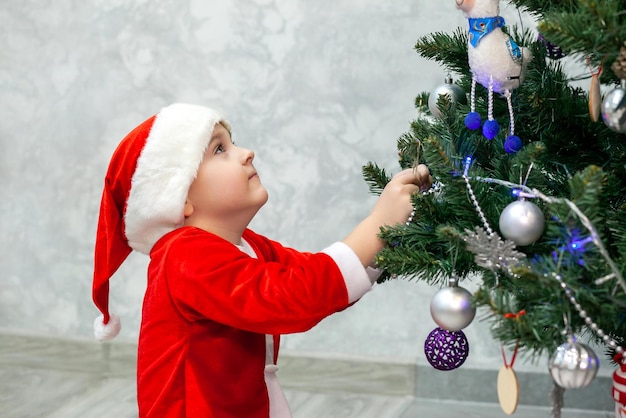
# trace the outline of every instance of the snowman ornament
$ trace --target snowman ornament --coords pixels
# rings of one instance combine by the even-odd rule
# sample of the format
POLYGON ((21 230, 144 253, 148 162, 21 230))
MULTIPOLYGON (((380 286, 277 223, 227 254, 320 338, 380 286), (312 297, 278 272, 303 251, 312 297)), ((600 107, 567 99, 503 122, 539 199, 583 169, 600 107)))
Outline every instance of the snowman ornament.
POLYGON ((502 29, 505 25, 505 19, 499 15, 499 0, 455 0, 457 8, 461 10, 468 21, 469 26, 468 39, 468 61, 472 75, 471 110, 464 122, 469 129, 476 130, 481 126, 481 117, 475 110, 475 91, 477 83, 488 89, 488 117, 482 126, 483 135, 491 141, 499 132, 499 124, 493 117, 493 93, 502 94, 507 99, 510 118, 510 131, 505 141, 505 150, 510 153, 517 152, 522 146, 521 140, 514 134, 514 120, 511 99, 511 92, 522 84, 524 79, 526 68, 532 58, 532 54, 527 48, 518 46, 516 42, 502 29))

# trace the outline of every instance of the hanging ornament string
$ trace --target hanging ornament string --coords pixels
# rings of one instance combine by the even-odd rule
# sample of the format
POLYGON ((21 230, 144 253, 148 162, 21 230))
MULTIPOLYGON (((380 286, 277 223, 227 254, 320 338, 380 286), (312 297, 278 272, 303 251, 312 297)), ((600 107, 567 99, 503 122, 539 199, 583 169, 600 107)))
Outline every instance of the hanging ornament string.
POLYGON ((514 136, 515 127, 515 123, 513 110, 512 103, 512 96, 511 91, 507 90, 508 91, 505 91, 504 95, 507 101, 508 111, 509 109, 510 125, 510 136, 514 136))
POLYGON ((494 120, 493 113, 493 78, 491 75, 489 79, 488 90, 488 120, 494 120))
MULTIPOLYGON (((504 345, 501 345, 501 351, 503 359, 504 366, 512 369, 513 367, 518 353, 520 340, 518 339, 516 342, 510 364, 507 364, 506 353, 505 355, 504 345)), ((515 319, 517 322, 520 318, 520 317, 526 314, 526 310, 521 310, 516 313, 508 313, 503 315, 504 318, 509 319, 515 319)))
MULTIPOLYGON (((421 153, 422 146, 420 140, 417 140, 417 145, 418 143, 416 155, 412 165, 412 168, 415 173, 419 164, 421 153)), ((432 186, 427 190, 422 192, 421 191, 422 195, 432 194, 440 191, 443 186, 443 183, 436 181, 438 182, 433 182, 432 186)), ((413 208, 410 214, 405 223, 406 226, 408 226, 413 222, 416 212, 415 205, 413 205, 413 208)))
POLYGON ((473 113, 475 112, 475 106, 476 88, 477 80, 475 75, 473 75, 472 78, 471 88, 470 95, 470 112, 473 113))
MULTIPOLYGON (((417 148, 415 158, 412 165, 412 169, 414 174, 416 174, 417 167, 418 167, 421 155, 422 146, 421 142, 418 138, 416 141, 417 145, 417 148)), ((406 226, 409 226, 412 222, 414 218, 416 211, 414 203, 412 206, 412 210, 410 214, 405 223, 406 226)), ((426 193, 428 192, 423 192, 426 193)))
POLYGON ((519 339, 516 343, 512 356, 511 361, 508 365, 507 360, 504 348, 504 346, 501 346, 501 350, 504 364, 505 367, 512 369, 514 365, 517 355, 519 348, 519 339))
POLYGON ((496 137, 499 132, 500 128, 498 123, 495 119, 493 115, 494 103, 493 105, 494 82, 493 78, 494 77, 490 76, 488 86, 488 119, 483 125, 482 133, 489 141, 496 137))

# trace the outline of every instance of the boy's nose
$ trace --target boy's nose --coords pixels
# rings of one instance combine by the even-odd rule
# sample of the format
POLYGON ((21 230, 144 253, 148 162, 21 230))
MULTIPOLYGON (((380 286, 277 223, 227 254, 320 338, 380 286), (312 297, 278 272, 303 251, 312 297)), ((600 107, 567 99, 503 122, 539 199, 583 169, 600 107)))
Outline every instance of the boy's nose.
POLYGON ((242 154, 243 160, 245 163, 249 163, 253 161, 255 155, 253 151, 248 149, 242 148, 242 154))

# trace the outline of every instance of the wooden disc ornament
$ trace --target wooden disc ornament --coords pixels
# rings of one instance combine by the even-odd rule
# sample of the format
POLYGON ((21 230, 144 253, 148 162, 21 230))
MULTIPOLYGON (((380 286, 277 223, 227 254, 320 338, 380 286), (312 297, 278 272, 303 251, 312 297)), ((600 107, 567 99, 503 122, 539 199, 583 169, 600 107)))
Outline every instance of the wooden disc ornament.
POLYGON ((499 403, 504 413, 508 415, 512 415, 516 411, 519 399, 519 386, 516 374, 513 368, 518 349, 518 346, 516 345, 510 364, 507 364, 504 348, 502 348, 502 352, 504 363, 498 374, 497 383, 497 391, 499 403))
MULTIPOLYGON (((589 95, 589 107, 590 117, 593 122, 597 122, 600 118, 602 100, 601 95, 600 76, 602 72, 602 66, 600 65, 596 71, 591 71, 591 81, 589 95)), ((588 65, 590 65, 588 58, 588 65)))

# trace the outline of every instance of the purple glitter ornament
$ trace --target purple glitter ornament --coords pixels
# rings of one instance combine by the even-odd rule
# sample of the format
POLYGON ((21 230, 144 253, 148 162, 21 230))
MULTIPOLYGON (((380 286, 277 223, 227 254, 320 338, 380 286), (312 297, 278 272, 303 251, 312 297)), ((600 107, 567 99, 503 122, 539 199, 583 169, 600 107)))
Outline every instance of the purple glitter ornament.
POLYGON ((469 353, 469 344, 465 334, 461 331, 448 331, 438 327, 429 334, 425 342, 424 351, 428 362, 436 369, 444 371, 449 371, 460 367, 465 361, 469 353))

